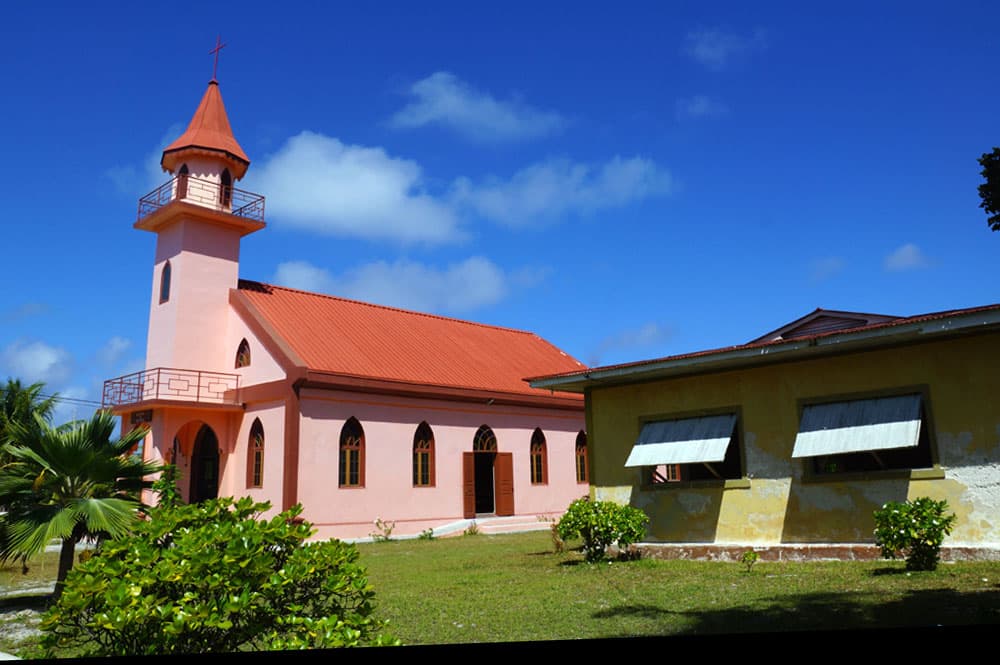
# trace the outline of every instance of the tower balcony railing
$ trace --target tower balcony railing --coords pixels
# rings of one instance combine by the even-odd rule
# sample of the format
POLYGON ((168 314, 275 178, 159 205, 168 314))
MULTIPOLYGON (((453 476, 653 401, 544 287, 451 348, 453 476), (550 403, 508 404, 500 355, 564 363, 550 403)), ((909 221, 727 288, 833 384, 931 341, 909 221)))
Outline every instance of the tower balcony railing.
POLYGON ((246 191, 218 182, 194 177, 188 175, 178 175, 139 199, 137 221, 141 220, 172 201, 179 200, 260 222, 264 222, 264 196, 246 191))
POLYGON ((239 403, 239 375, 206 371, 170 368, 152 368, 105 381, 102 396, 102 408, 110 408, 130 405, 153 400, 170 400, 214 404, 234 405, 239 403))

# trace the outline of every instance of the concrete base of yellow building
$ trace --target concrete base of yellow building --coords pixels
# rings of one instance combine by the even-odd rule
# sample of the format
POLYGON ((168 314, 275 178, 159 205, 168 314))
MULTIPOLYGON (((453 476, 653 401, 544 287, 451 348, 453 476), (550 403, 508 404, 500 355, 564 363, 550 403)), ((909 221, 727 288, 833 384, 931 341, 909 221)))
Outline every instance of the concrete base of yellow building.
MULTIPOLYGON (((685 543, 642 543, 637 545, 642 557, 660 559, 682 559, 738 562, 746 551, 753 550, 758 554, 760 561, 782 561, 857 560, 862 561, 879 560, 881 556, 879 548, 872 544, 854 543, 750 545, 685 543)), ((1000 560, 1000 549, 977 547, 954 546, 941 548, 941 561, 1000 560)))

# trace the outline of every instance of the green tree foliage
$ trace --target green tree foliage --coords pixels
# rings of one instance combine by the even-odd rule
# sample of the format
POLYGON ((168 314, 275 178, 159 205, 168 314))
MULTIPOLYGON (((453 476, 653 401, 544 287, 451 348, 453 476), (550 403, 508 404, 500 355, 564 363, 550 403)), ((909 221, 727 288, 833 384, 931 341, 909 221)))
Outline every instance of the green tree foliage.
POLYGON ((934 570, 938 566, 940 549, 944 539, 953 529, 955 514, 947 514, 948 506, 946 500, 935 501, 927 497, 921 497, 911 501, 886 503, 881 509, 874 512, 876 527, 874 532, 876 541, 884 558, 894 559, 905 555, 908 570, 934 570))
POLYGON ((991 153, 984 153, 978 161, 983 168, 981 172, 985 182, 979 186, 978 190, 981 201, 980 206, 989 216, 987 221, 993 231, 1000 231, 1000 148, 995 147, 991 153))
POLYGON ((336 540, 308 543, 313 527, 299 518, 300 505, 266 520, 261 517, 270 504, 226 497, 191 505, 179 504, 175 494, 149 510, 148 517, 129 537, 105 542, 99 553, 73 568, 61 599, 43 616, 43 647, 82 648, 87 655, 114 656, 301 649, 398 643, 382 633, 384 625, 373 617, 374 595, 355 546, 336 540))
MULTIPOLYGON (((18 424, 24 427, 32 428, 36 427, 35 413, 46 422, 50 423, 57 396, 42 397, 43 383, 36 383, 25 387, 18 379, 8 378, 7 383, 0 387, 0 445, 9 442, 9 429, 12 424, 18 424)), ((0 451, 0 464, 9 461, 0 451)))
POLYGON ((80 421, 64 427, 53 428, 36 413, 33 426, 17 423, 10 423, 9 442, 2 448, 11 461, 0 469, 0 505, 7 507, 3 522, 4 537, 0 543, 0 560, 31 557, 55 539, 62 540, 56 587, 57 598, 67 573, 73 567, 75 545, 86 538, 96 540, 126 534, 138 521, 140 491, 151 484, 146 478, 161 468, 156 464, 144 462, 131 453, 144 436, 144 430, 136 430, 116 440, 111 440, 118 421, 111 413, 99 411, 88 421, 80 421))
POLYGON ((582 538, 585 558, 589 562, 599 561, 605 558, 608 547, 615 543, 623 553, 631 545, 639 541, 645 534, 645 525, 649 518, 639 509, 609 501, 591 501, 587 496, 572 502, 557 524, 557 531, 560 538, 566 540, 578 537, 582 538))

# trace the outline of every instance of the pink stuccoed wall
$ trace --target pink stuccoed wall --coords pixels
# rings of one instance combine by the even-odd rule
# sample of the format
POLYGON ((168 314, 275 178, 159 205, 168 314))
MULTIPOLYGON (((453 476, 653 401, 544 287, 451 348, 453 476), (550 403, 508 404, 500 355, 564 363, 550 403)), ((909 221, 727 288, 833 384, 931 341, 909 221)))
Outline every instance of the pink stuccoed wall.
POLYGON ((284 463, 283 458, 285 405, 284 401, 276 401, 248 406, 236 434, 231 456, 225 472, 220 480, 220 495, 237 497, 250 496, 256 501, 268 501, 271 505, 270 515, 279 512, 282 506, 282 498, 284 463), (259 418, 261 422, 265 436, 263 480, 262 487, 258 488, 247 487, 248 450, 252 423, 259 418))
POLYGON ((233 366, 226 345, 228 341, 225 334, 231 317, 228 301, 229 289, 237 287, 240 236, 238 231, 191 220, 182 220, 158 232, 155 262, 153 272, 146 368, 164 367, 223 372, 232 372, 233 366), (159 303, 161 277, 164 264, 168 259, 171 264, 171 284, 169 301, 159 303))
POLYGON ((280 380, 286 378, 286 373, 268 352, 258 337, 245 323, 240 317, 233 312, 229 318, 229 323, 225 337, 225 345, 228 355, 228 368, 221 371, 240 375, 239 386, 244 387, 280 380), (249 366, 236 369, 235 364, 236 356, 240 343, 244 338, 248 341, 251 357, 251 362, 249 366))
POLYGON ((440 526, 463 519, 462 452, 472 452, 473 438, 480 425, 489 425, 497 436, 498 452, 513 452, 515 515, 557 516, 575 499, 587 493, 587 485, 575 482, 575 441, 584 424, 583 413, 531 407, 504 407, 481 404, 303 389, 300 430, 299 499, 305 508, 304 516, 319 529, 318 536, 350 538, 369 536, 376 518, 396 522, 396 535, 416 534, 428 527, 440 526), (365 433, 365 485, 362 489, 338 487, 339 439, 344 422, 352 416, 358 419, 365 433), (412 486, 412 446, 415 429, 425 419, 433 430, 435 441, 435 487, 412 486), (535 427, 541 427, 547 441, 548 485, 530 484, 530 440, 535 427))

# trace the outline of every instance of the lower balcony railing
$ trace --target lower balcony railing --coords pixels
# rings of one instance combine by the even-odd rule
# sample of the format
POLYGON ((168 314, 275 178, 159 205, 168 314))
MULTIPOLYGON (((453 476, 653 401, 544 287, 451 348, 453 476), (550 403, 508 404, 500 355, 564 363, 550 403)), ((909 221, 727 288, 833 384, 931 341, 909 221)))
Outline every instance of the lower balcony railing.
POLYGON ((170 368, 152 368, 124 376, 104 381, 102 400, 103 408, 128 405, 151 400, 172 400, 218 404, 238 404, 239 382, 239 375, 205 371, 170 368))

